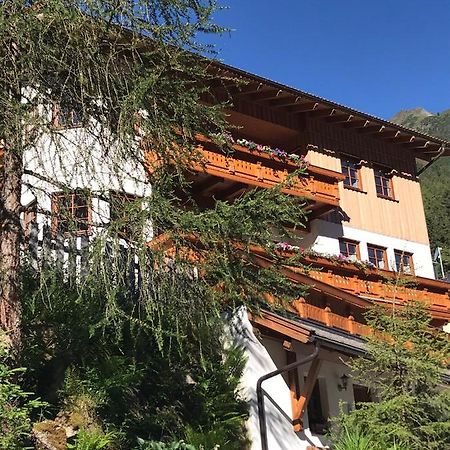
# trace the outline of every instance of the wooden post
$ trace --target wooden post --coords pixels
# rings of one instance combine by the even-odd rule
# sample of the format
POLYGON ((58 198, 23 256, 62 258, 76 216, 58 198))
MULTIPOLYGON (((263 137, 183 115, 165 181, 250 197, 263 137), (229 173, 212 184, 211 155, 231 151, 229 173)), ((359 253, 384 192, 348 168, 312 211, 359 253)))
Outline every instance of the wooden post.
POLYGON ((350 312, 350 315, 348 317, 348 330, 350 334, 355 334, 354 318, 352 314, 350 312))
POLYGON ((353 289, 352 289, 356 296, 360 294, 360 284, 359 280, 358 275, 354 275, 351 279, 352 281, 352 285, 353 289))
POLYGON ((263 181, 264 177, 263 176, 262 170, 262 166, 261 162, 257 162, 256 171, 256 177, 258 181, 263 181))
POLYGON ((298 407, 299 415, 297 419, 300 424, 303 417, 304 412, 306 409, 310 398, 319 373, 322 362, 319 358, 315 358, 312 362, 305 381, 305 384, 302 390, 298 403, 298 407))
POLYGON ((331 315, 330 317, 331 310, 329 306, 328 305, 324 308, 324 312, 323 314, 324 318, 324 322, 326 325, 326 326, 330 327, 332 326, 331 321, 331 315))
MULTIPOLYGON (((299 404, 300 391, 298 375, 298 369, 294 369, 288 372, 288 382, 290 390, 291 397, 292 413, 292 420, 294 431, 297 432, 301 431, 301 422, 299 419, 300 415, 299 404)), ((296 353, 291 350, 286 352, 286 359, 288 365, 297 361, 296 353)))
POLYGON ((298 313, 301 318, 305 318, 306 317, 305 310, 305 299, 301 297, 295 303, 296 308, 298 313))

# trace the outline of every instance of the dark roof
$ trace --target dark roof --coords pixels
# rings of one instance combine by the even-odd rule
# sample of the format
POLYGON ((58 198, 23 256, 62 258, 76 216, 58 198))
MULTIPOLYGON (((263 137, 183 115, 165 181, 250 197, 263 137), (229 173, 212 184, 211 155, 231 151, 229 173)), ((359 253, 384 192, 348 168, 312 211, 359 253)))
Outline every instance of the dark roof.
POLYGON ((369 132, 382 138, 403 146, 409 150, 414 152, 416 157, 423 160, 429 161, 438 156, 450 156, 450 142, 411 129, 318 96, 271 80, 245 71, 222 63, 213 63, 221 77, 230 80, 225 85, 226 89, 233 90, 233 95, 245 97, 249 96, 256 101, 263 101, 273 107, 294 114, 302 114, 310 111, 313 115, 326 118, 331 122, 351 128, 359 129, 362 133, 369 132), (243 80, 241 84, 236 80, 243 80))

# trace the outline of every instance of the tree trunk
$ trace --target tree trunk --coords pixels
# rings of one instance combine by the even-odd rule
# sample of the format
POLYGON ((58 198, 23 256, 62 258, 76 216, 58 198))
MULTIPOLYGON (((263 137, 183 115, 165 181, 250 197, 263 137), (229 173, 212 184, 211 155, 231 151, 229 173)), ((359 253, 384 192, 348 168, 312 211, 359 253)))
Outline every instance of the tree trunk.
POLYGON ((19 351, 21 335, 20 331, 21 309, 19 294, 20 278, 19 272, 20 246, 22 231, 20 220, 21 202, 21 180, 23 168, 21 151, 13 147, 4 148, 3 163, 3 178, 0 184, 0 308, 0 327, 7 332, 7 339, 15 352, 19 351))

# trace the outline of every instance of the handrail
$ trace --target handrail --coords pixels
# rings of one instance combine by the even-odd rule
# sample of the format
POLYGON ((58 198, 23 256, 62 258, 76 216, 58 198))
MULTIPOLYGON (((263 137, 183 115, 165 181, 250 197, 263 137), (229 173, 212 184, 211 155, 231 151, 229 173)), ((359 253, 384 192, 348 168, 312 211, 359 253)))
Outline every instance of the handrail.
POLYGON ((260 377, 257 382, 256 389, 257 394, 258 414, 260 427, 261 445, 261 450, 268 450, 267 426, 264 402, 264 395, 262 387, 262 383, 267 380, 282 373, 288 372, 300 366, 308 363, 314 360, 318 355, 320 348, 319 342, 315 342, 315 349, 313 353, 305 358, 268 373, 260 377))

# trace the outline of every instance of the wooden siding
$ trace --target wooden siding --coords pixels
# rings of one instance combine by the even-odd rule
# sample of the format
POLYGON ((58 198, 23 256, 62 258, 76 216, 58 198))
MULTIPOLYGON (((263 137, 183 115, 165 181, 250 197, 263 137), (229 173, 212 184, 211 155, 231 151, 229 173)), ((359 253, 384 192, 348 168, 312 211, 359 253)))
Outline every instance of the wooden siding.
POLYGON ((338 153, 344 153, 369 162, 384 165, 412 176, 415 174, 415 161, 414 154, 402 145, 390 143, 389 140, 377 138, 370 134, 365 134, 355 129, 341 127, 322 121, 321 120, 308 120, 304 139, 306 144, 312 144, 318 147, 319 151, 330 151, 338 153))
MULTIPOLYGON (((397 174, 393 176, 393 188, 395 201, 378 197, 375 188, 374 171, 370 166, 362 165, 360 171, 362 192, 355 191, 344 187, 343 182, 339 183, 340 199, 340 206, 349 217, 349 221, 344 223, 350 227, 384 235, 428 245, 429 243, 422 198, 419 182, 414 178, 404 176, 397 174)), ((314 165, 336 171, 341 171, 339 155, 326 153, 315 150, 308 150, 308 160, 314 165)))

